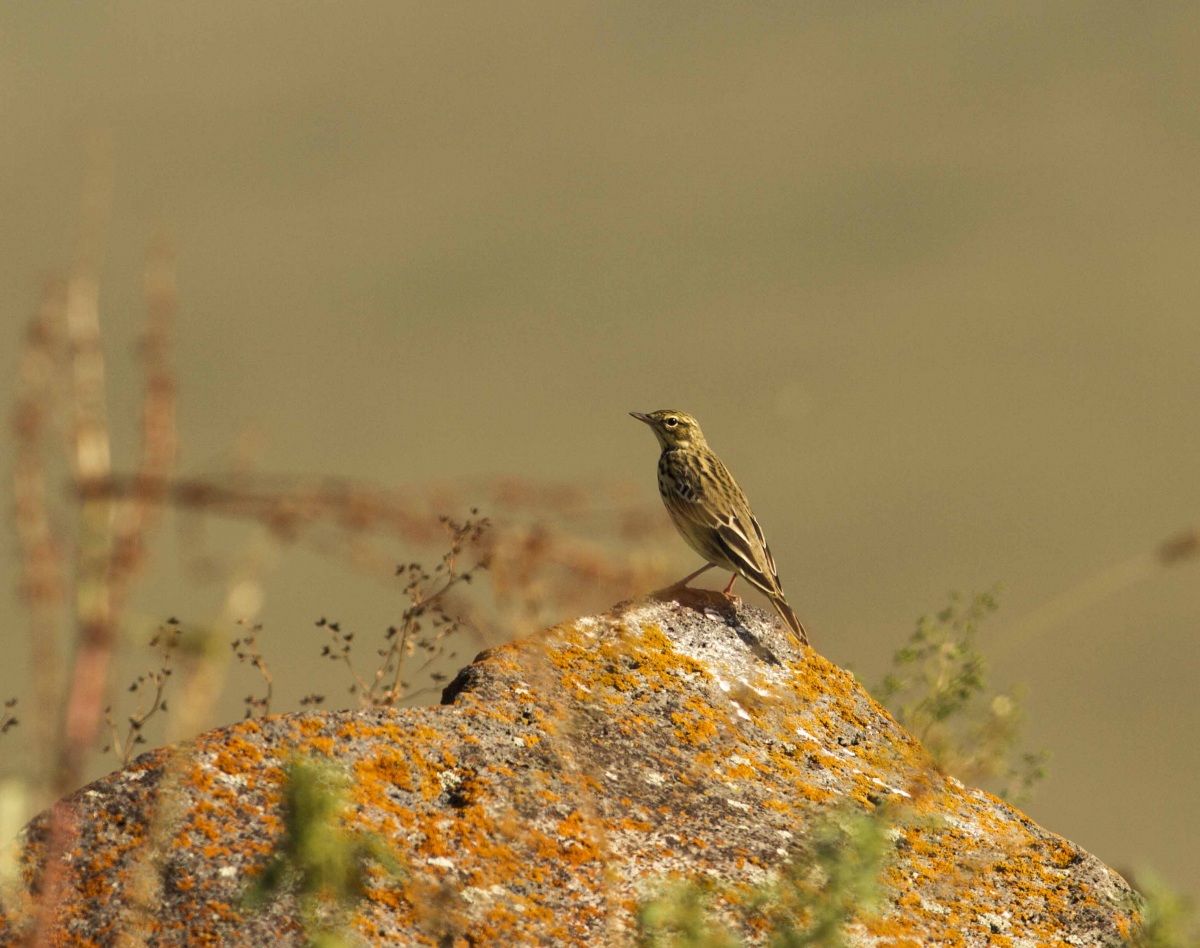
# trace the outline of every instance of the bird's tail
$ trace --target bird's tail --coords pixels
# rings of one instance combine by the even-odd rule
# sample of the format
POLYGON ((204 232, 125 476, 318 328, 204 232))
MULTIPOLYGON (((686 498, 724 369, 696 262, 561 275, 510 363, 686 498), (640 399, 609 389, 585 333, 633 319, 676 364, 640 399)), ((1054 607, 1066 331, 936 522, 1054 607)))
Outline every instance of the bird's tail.
POLYGON ((805 645, 809 644, 807 633, 794 611, 782 597, 772 597, 771 601, 798 644, 805 645))

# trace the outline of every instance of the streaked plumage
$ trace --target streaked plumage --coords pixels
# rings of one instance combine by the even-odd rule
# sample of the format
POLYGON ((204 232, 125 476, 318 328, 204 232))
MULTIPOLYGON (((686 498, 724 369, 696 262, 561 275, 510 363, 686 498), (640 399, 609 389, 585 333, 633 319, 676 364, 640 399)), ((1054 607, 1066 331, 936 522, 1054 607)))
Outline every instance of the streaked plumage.
POLYGON ((710 450, 696 420, 682 411, 662 410, 647 414, 630 412, 652 428, 662 448, 658 466, 658 482, 660 493, 673 522, 685 540, 709 564, 680 582, 685 582, 714 565, 734 573, 725 591, 729 593, 737 576, 741 576, 767 596, 797 640, 806 645, 808 640, 805 630, 786 600, 772 556, 759 523, 753 514, 745 495, 721 460, 710 450))

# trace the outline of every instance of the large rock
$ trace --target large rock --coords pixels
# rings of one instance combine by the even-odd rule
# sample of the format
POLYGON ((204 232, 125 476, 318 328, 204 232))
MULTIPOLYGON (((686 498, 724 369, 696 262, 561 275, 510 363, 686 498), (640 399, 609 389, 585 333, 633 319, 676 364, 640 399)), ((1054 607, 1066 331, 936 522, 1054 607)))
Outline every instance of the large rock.
MULTIPOLYGON (((1103 945, 1119 941, 1135 921, 1125 880, 1091 856, 997 799, 936 772, 925 752, 849 675, 808 650, 798 655, 767 616, 747 608, 735 614, 720 597, 695 594, 682 601, 643 600, 482 654, 448 687, 441 707, 287 714, 209 732, 179 753, 157 750, 73 796, 79 833, 64 854, 53 944, 114 944, 120 933, 139 933, 147 945, 286 945, 303 943, 295 903, 284 897, 256 914, 242 908, 241 893, 280 835, 280 766, 297 751, 326 755, 353 776, 353 823, 386 836, 408 869, 400 880, 375 876, 353 925, 367 942, 394 945, 620 945, 632 941, 636 905, 671 876, 705 874, 740 885, 769 880, 837 804, 870 811, 886 803, 895 817, 881 913, 850 925, 850 941, 864 945, 1103 945)), ((23 836, 28 889, 6 919, 10 945, 37 905, 48 820, 43 814, 23 836)))

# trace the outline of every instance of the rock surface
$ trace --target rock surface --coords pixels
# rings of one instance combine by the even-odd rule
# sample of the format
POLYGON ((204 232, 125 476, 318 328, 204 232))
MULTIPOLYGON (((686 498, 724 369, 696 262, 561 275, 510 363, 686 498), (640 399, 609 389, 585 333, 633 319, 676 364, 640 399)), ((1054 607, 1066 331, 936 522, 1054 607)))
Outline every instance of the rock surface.
MULTIPOLYGON (((107 945, 138 932, 134 943, 152 945, 299 945, 304 941, 296 906, 286 897, 255 914, 241 907, 241 894, 280 836, 280 767, 295 752, 322 754, 344 766, 353 780, 352 823, 386 836, 408 870, 401 880, 375 875, 353 925, 366 943, 394 945, 619 945, 633 943, 636 906, 670 877, 706 875, 750 887, 773 877, 816 823, 836 805, 894 811, 892 856, 881 875, 885 900, 878 914, 851 923, 847 937, 859 945, 1108 945, 1120 942, 1136 921, 1125 881, 1094 857, 1038 826, 1004 802, 936 772, 924 751, 850 676, 808 649, 799 655, 767 616, 752 609, 733 610, 720 597, 689 593, 683 601, 642 600, 482 654, 448 687, 442 707, 287 714, 209 732, 176 754, 157 750, 72 796, 79 829, 62 862, 61 896, 52 931, 54 945, 107 945)), ((0 916, 0 945, 17 944, 42 891, 47 818, 43 813, 23 834, 26 886, 0 916)), ((741 932, 753 944, 764 936, 752 927, 741 932)))

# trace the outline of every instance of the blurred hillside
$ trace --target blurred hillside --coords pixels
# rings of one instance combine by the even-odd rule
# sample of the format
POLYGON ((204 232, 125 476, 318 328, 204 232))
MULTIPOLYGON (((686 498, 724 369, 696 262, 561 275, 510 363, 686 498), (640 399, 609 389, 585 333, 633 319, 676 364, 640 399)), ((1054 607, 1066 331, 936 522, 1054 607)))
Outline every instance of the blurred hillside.
MULTIPOLYGON (((940 607, 948 591, 1008 587, 985 641, 1000 681, 1027 684, 1031 743, 1052 751, 1051 771, 1029 813, 1119 868, 1147 864, 1200 893, 1193 786, 1200 772, 1199 709, 1200 609, 1196 562, 1138 570, 1161 542, 1200 521, 1200 319, 1200 110, 1200 7, 965 2, 950 9, 763 4, 751 11, 669 4, 206 4, 180 8, 130 0, 101 5, 9 4, 0 9, 0 207, 0 371, 15 378, 24 324, 36 308, 44 273, 65 273, 79 257, 80 219, 101 221, 88 244, 97 261, 115 467, 133 466, 142 378, 136 363, 146 247, 165 237, 177 254, 179 312, 175 328, 182 475, 223 470, 242 431, 257 432, 260 469, 299 477, 333 474, 394 488, 458 484, 458 507, 485 502, 470 487, 492 477, 586 485, 633 482, 633 501, 654 503, 654 444, 626 412, 676 406, 694 414, 755 503, 791 598, 821 653, 874 682, 919 615, 940 607)), ((302 551, 249 544, 266 561, 261 646, 275 664, 277 709, 323 689, 321 615, 367 630, 396 621, 398 591, 302 551)), ((147 665, 139 643, 167 615, 202 624, 222 615, 225 586, 197 584, 168 531, 139 590, 119 683, 147 665)), ((31 651, 22 625, 10 621, 0 697, 25 694, 31 651)), ((245 552, 245 529, 213 524, 208 538, 225 566, 245 552)), ((231 683, 217 719, 242 716, 240 682, 231 683)), ((13 591, 18 567, 7 545, 0 585, 13 591)), ((696 565, 679 544, 680 573, 696 565)))

